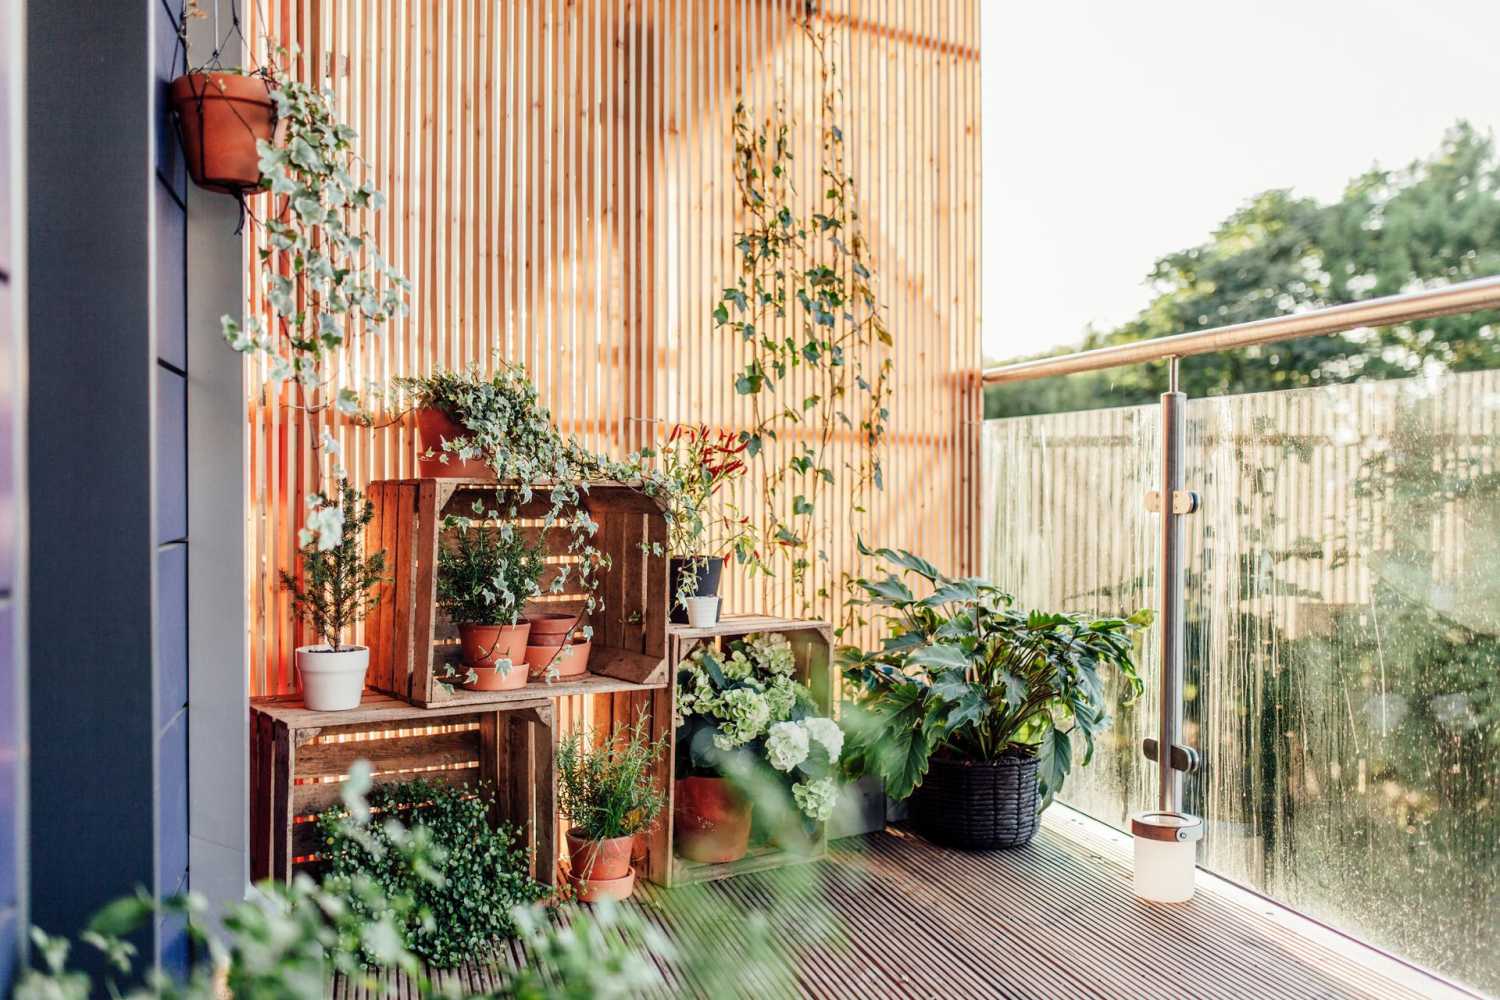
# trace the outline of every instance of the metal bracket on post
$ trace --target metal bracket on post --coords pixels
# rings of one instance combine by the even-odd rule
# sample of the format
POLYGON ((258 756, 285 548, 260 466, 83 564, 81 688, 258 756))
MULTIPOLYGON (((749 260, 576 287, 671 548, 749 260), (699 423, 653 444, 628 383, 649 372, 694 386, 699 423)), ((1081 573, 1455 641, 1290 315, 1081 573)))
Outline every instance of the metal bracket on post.
MULTIPOLYGON (((1175 744, 1171 747, 1170 764, 1174 770, 1186 773, 1197 771, 1201 765, 1201 756, 1195 749, 1175 744)), ((1158 740, 1154 738, 1147 738, 1142 741, 1142 752, 1149 761, 1158 762, 1158 740)))
MULTIPOLYGON (((1172 494, 1172 513, 1179 515, 1193 514, 1200 509, 1201 501, 1200 495, 1193 491, 1175 490, 1172 494)), ((1146 494, 1146 508, 1149 513, 1161 513, 1161 495, 1159 491, 1153 490, 1146 494)))

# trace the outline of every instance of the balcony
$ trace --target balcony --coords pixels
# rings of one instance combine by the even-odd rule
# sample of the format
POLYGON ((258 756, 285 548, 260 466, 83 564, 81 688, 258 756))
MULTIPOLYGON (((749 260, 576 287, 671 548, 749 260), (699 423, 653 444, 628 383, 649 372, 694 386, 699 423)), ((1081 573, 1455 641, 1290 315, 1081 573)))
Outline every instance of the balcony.
MULTIPOLYGON (((1130 839, 1066 807, 1052 809, 1034 843, 1024 850, 976 854, 940 848, 901 828, 836 842, 829 858, 813 865, 708 884, 703 894, 684 897, 655 889, 635 904, 671 939, 699 941, 722 932, 724 913, 764 912, 771 920, 772 936, 789 946, 755 969, 765 978, 746 987, 773 996, 789 989, 808 997, 1029 997, 1112 998, 1194 997, 1307 1000, 1343 997, 1387 1000, 1471 998, 1476 995, 1221 879, 1204 876, 1192 905, 1152 905, 1132 895, 1130 839)), ((456 970, 428 970, 435 982, 493 989, 498 963, 527 963, 526 952, 514 947, 456 970)), ((712 995, 677 962, 656 959, 670 995, 712 995)), ((342 1000, 376 1000, 381 990, 344 981, 332 993, 342 1000)), ((401 975, 387 975, 380 986, 402 996, 410 986, 401 975)), ((725 960, 732 960, 736 943, 722 940, 725 960)))

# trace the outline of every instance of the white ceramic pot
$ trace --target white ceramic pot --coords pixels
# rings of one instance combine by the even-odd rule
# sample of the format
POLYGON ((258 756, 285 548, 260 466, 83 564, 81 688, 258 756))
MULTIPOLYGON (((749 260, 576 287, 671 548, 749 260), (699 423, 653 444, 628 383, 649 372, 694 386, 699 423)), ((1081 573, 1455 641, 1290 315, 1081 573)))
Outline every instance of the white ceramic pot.
POLYGON ((361 701, 369 659, 368 646, 345 646, 333 651, 325 645, 303 646, 296 649, 296 660, 304 706, 313 711, 342 711, 357 708, 361 701))
POLYGON ((716 625, 719 619, 720 598, 716 596, 686 598, 687 610, 690 628, 707 628, 716 625))

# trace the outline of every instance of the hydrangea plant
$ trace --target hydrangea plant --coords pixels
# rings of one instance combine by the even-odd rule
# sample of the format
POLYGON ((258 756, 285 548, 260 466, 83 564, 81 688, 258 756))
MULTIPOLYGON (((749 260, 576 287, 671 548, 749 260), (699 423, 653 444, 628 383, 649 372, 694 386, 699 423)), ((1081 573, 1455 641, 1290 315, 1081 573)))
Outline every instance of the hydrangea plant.
POLYGON ((763 763, 787 786, 796 808, 810 821, 825 822, 832 813, 839 789, 833 773, 842 751, 843 735, 836 721, 819 715, 807 689, 795 679, 796 665, 790 642, 783 633, 756 633, 730 642, 722 653, 700 646, 684 662, 677 675, 677 739, 679 776, 715 776, 752 773, 763 763))

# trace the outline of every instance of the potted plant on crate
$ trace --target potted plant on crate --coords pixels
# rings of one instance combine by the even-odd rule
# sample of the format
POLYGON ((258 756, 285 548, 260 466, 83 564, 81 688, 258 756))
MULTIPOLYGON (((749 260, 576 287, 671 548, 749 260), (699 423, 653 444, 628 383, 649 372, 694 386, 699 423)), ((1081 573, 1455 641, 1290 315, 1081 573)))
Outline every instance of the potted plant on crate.
POLYGON ((796 662, 786 635, 770 632, 732 640, 721 653, 700 645, 684 662, 677 674, 677 764, 673 822, 677 854, 694 862, 723 863, 741 859, 748 850, 753 807, 759 807, 771 837, 785 846, 801 847, 810 838, 810 826, 828 820, 839 792, 833 771, 842 751, 843 733, 834 721, 819 715, 807 689, 795 680, 796 662))
POLYGON ((1134 634, 1152 621, 1149 610, 1124 618, 1019 611, 999 588, 980 578, 950 579, 910 552, 881 549, 872 552, 860 544, 861 555, 873 555, 900 572, 856 582, 865 596, 856 603, 884 609, 889 632, 876 651, 840 648, 846 682, 858 695, 843 715, 850 737, 847 770, 878 775, 892 800, 911 798, 911 820, 932 841, 965 848, 1015 847, 1027 843, 1035 833, 1039 813, 1063 785, 1081 741, 1086 765, 1092 757, 1095 734, 1109 725, 1106 671, 1113 668, 1128 702, 1143 688, 1134 664, 1134 634), (912 576, 924 582, 919 596, 907 583, 912 576))
POLYGON ((746 562, 755 550, 751 522, 728 501, 724 490, 747 472, 743 456, 747 446, 733 431, 713 431, 705 425, 696 426, 677 424, 657 449, 643 453, 643 457, 658 457, 658 477, 647 485, 657 487, 667 515, 671 622, 705 628, 718 623, 720 611, 719 588, 724 561, 733 552, 746 562))
MULTIPOLYGON (((459 631, 463 671, 443 678, 472 690, 497 691, 523 687, 527 681, 526 654, 530 625, 521 617, 525 602, 540 592, 539 582, 543 570, 542 541, 527 541, 525 530, 507 520, 491 524, 451 515, 444 519, 444 536, 439 548, 437 591, 437 604, 459 631)), ((487 520, 498 520, 498 511, 485 513, 487 520)))
POLYGON ((608 739, 596 746, 593 732, 573 731, 559 746, 557 757, 558 805, 573 825, 566 832, 570 862, 569 878, 583 902, 626 899, 632 892, 636 875, 631 863, 636 838, 651 827, 665 804, 655 781, 656 761, 669 748, 666 735, 652 742, 645 716, 631 726, 614 728, 608 739))
POLYGON ((340 640, 350 627, 364 618, 380 598, 371 592, 382 582, 385 566, 384 551, 362 558, 362 541, 365 529, 373 517, 373 505, 343 478, 335 501, 320 493, 313 498, 320 516, 340 521, 335 532, 318 532, 306 527, 300 534, 302 580, 283 570, 282 585, 292 596, 293 609, 313 630, 323 643, 298 647, 294 653, 305 707, 317 711, 342 711, 359 706, 369 659, 369 647, 342 644, 340 640))

